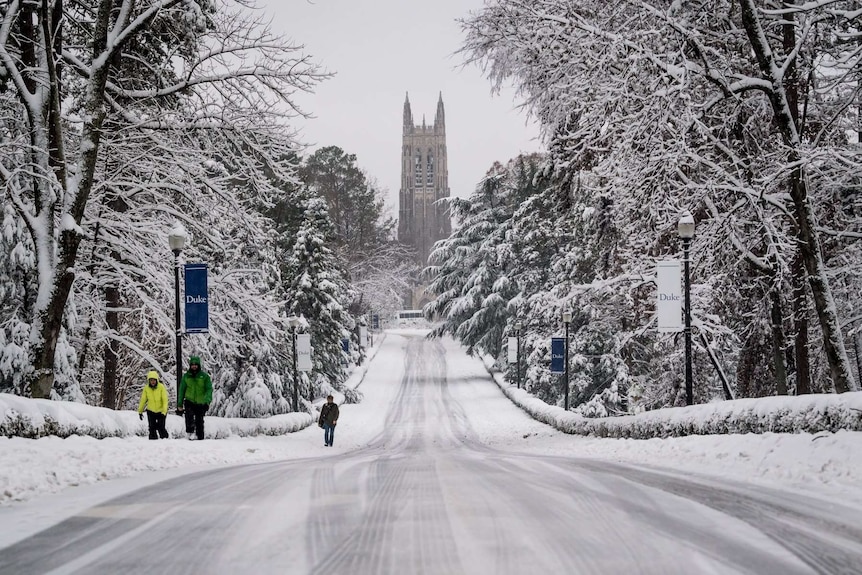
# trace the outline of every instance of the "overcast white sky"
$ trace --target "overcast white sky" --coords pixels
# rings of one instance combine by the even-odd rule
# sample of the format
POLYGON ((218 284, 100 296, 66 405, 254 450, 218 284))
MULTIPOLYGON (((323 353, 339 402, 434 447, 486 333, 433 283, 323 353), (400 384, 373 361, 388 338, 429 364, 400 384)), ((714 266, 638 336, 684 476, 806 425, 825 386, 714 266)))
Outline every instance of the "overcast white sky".
POLYGON ((489 84, 476 66, 461 68, 461 56, 452 54, 462 45, 462 31, 455 20, 481 8, 484 0, 257 0, 265 13, 273 18, 273 29, 304 45, 309 55, 337 76, 321 84, 313 95, 298 100, 316 118, 301 124, 305 141, 316 146, 335 145, 357 155, 358 163, 388 191, 393 213, 397 217, 403 101, 408 91, 415 123, 421 123, 423 113, 429 124, 433 123, 438 93, 442 91, 446 113, 450 189, 453 196, 467 196, 494 161, 504 162, 520 153, 542 149, 536 125, 517 107, 513 91, 492 97, 489 84))

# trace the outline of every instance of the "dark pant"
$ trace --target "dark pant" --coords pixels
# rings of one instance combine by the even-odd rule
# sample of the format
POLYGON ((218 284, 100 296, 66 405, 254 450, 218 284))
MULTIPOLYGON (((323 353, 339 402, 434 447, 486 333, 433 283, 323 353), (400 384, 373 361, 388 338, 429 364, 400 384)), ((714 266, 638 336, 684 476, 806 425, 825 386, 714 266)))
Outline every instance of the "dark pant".
POLYGON ((184 405, 185 424, 187 433, 195 433, 199 440, 204 439, 204 417, 209 405, 202 404, 198 404, 185 400, 184 405))
POLYGON ((170 437, 165 427, 166 419, 166 415, 148 410, 146 410, 149 430, 149 439, 154 440, 160 438, 164 439, 170 437))
POLYGON ((334 434, 335 425, 331 424, 324 423, 324 434, 325 444, 330 446, 333 444, 334 434))

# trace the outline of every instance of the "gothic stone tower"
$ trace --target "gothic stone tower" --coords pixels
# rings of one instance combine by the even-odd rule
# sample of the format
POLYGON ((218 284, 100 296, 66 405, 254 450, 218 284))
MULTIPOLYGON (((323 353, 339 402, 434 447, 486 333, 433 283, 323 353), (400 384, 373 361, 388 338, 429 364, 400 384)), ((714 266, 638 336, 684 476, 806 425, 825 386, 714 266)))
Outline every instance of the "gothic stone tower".
MULTIPOLYGON (((423 117, 422 125, 414 125, 409 99, 406 95, 403 111, 403 133, 401 183, 399 199, 399 225, 398 236, 400 241, 415 248, 417 261, 421 269, 428 265, 428 257, 435 241, 448 237, 451 232, 451 222, 448 207, 434 203, 441 198, 449 196, 444 107, 441 93, 438 101, 434 125, 427 126, 423 117)), ((418 306, 414 300, 414 308, 418 306)))

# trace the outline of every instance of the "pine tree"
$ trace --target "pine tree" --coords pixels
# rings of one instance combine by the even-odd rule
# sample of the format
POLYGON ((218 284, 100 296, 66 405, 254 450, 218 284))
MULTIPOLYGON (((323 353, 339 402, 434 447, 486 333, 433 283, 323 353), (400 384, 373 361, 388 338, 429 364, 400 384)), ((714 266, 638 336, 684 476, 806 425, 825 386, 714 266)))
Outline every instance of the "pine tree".
POLYGON ((334 146, 327 146, 317 150, 303 161, 298 174, 309 193, 325 199, 334 230, 333 243, 335 250, 345 265, 355 296, 349 307, 350 314, 357 317, 370 311, 385 315, 393 314, 400 306, 403 295, 409 288, 409 278, 417 271, 407 247, 393 239, 395 222, 385 211, 383 194, 374 180, 366 175, 357 165, 357 156, 334 146))
POLYGON ((430 276, 428 291, 438 297, 426 306, 424 312, 428 318, 439 317, 442 321, 431 333, 433 338, 449 333, 465 345, 469 353, 478 350, 495 356, 499 355, 507 314, 506 306, 516 290, 499 264, 496 251, 511 224, 510 220, 515 207, 506 169, 498 163, 493 166, 468 200, 453 198, 448 201, 450 212, 459 224, 449 237, 436 244, 429 258, 431 265, 425 272, 430 276))
POLYGON ((355 323, 346 310, 346 302, 351 299, 352 294, 339 260, 331 247, 334 232, 325 201, 312 196, 305 204, 304 216, 297 232, 294 244, 285 266, 285 296, 288 314, 305 318, 308 323, 308 332, 311 336, 313 368, 310 379, 303 391, 303 398, 310 400, 340 386, 345 378, 344 358, 341 341, 352 333, 355 323))

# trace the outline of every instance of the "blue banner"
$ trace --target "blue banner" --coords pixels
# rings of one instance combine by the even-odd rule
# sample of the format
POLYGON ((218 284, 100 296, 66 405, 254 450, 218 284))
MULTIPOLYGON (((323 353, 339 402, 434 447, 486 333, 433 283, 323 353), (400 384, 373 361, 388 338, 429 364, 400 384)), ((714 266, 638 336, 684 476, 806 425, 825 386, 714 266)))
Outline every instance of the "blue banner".
POLYGON ((342 351, 346 353, 349 353, 350 349, 350 345, 349 347, 350 342, 348 338, 342 338, 341 341, 342 351))
POLYGON ((376 314, 372 314, 372 319, 371 321, 372 325, 372 329, 377 330, 379 329, 379 314, 374 313, 376 314))
POLYGON ((184 268, 185 274, 185 333, 208 333, 208 298, 207 275, 207 264, 186 264, 184 268))
POLYGON ((556 373, 564 373, 565 338, 559 337, 553 337, 551 343, 551 372, 556 373))

